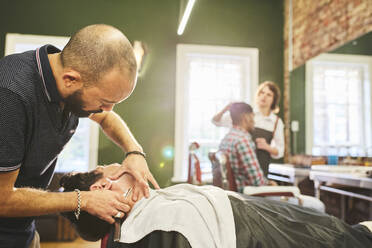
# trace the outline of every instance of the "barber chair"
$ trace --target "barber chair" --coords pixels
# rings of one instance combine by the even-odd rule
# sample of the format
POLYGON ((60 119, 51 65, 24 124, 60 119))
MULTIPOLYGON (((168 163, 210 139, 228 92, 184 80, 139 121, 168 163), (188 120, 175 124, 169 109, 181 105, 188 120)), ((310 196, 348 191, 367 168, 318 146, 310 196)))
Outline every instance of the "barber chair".
POLYGON ((203 184, 202 183, 200 162, 196 154, 196 151, 199 149, 200 145, 196 142, 192 142, 189 147, 188 166, 188 176, 187 183, 199 185, 203 184))
POLYGON ((100 248, 107 248, 108 241, 110 234, 107 234, 101 241, 101 243, 100 248))
POLYGON ((235 179, 230 165, 229 165, 227 156, 223 153, 223 152, 220 151, 216 152, 209 152, 208 155, 210 162, 211 160, 212 167, 212 171, 213 185, 221 188, 227 190, 229 190, 237 192, 237 188, 235 179))
MULTIPOLYGON (((269 197, 272 199, 278 199, 292 203, 302 206, 307 206, 322 212, 326 211, 325 210, 324 204, 316 198, 309 196, 301 195, 299 188, 295 186, 246 186, 243 191, 244 194, 252 196, 269 197)), ((236 181, 230 164, 227 155, 221 151, 215 152, 209 152, 208 156, 212 164, 213 185, 220 187, 226 190, 237 191, 236 181)))

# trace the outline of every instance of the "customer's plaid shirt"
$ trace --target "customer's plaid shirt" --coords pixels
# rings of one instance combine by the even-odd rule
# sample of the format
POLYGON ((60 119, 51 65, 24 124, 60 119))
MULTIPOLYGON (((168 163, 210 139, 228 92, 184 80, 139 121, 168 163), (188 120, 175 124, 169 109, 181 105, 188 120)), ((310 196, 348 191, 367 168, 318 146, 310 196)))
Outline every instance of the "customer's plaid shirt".
POLYGON ((233 125, 228 134, 224 138, 221 143, 219 149, 223 151, 228 155, 229 161, 235 177, 237 188, 239 192, 243 192, 244 186, 259 186, 267 184, 267 181, 263 174, 256 156, 255 149, 255 145, 250 134, 246 131, 239 127, 233 125))

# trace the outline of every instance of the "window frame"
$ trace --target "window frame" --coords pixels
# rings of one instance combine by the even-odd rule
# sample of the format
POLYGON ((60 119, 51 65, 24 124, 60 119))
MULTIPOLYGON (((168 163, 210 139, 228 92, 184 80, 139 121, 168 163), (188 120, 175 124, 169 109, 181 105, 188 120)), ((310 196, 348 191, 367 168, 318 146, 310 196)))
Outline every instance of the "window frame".
POLYGON ((188 44, 177 44, 176 81, 175 94, 176 92, 175 122, 175 147, 174 168, 172 180, 174 182, 184 182, 187 178, 187 171, 188 145, 185 139, 187 136, 187 125, 189 116, 187 115, 188 111, 188 103, 189 85, 186 83, 189 79, 184 75, 188 75, 187 54, 197 53, 202 54, 207 54, 229 56, 249 57, 249 71, 251 72, 249 76, 249 82, 252 83, 248 86, 250 94, 248 98, 253 99, 258 85, 258 76, 259 72, 258 68, 259 64, 259 51, 257 48, 237 47, 203 45, 188 44))
MULTIPOLYGON (((64 47, 67 43, 71 37, 58 36, 40 35, 35 35, 12 33, 7 33, 5 40, 5 56, 12 54, 16 52, 16 45, 20 43, 25 43, 34 45, 40 47, 46 44, 52 44, 58 47, 64 47)), ((89 120, 90 125, 89 130, 90 137, 89 138, 89 161, 87 171, 91 170, 96 168, 98 160, 98 153, 99 131, 99 127, 93 120, 89 120)))
MULTIPOLYGON (((369 73, 369 77, 368 80, 370 84, 369 88, 370 90, 370 95, 372 95, 372 56, 361 55, 339 54, 334 54, 326 53, 318 56, 306 62, 305 69, 305 91, 306 89, 305 100, 306 104, 305 111, 305 127, 306 149, 306 154, 312 154, 313 146, 313 82, 313 77, 314 63, 325 63, 344 64, 360 66, 368 68, 364 73, 369 73)), ((365 107, 365 96, 363 95, 363 100, 362 104, 363 108, 362 113, 363 123, 361 124, 363 128, 363 134, 367 135, 369 139, 372 139, 370 130, 367 130, 365 116, 366 118, 365 107)), ((372 106, 372 99, 370 99, 369 105, 372 106)), ((369 149, 364 141, 365 149, 369 149)), ((363 85, 367 79, 363 79, 363 85)), ((371 112, 370 121, 372 117, 372 110, 371 112)), ((364 85, 361 86, 364 88, 364 85)))

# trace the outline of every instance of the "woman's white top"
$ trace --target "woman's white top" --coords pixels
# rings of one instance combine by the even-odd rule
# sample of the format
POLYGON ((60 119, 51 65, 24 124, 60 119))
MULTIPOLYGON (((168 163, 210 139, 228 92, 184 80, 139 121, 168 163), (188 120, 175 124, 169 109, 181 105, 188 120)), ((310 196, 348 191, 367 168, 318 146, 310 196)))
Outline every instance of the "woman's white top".
MULTIPOLYGON (((283 157, 285 148, 284 141, 284 126, 283 122, 279 117, 275 133, 270 145, 278 150, 278 156, 271 155, 272 158, 277 159, 283 157)), ((258 128, 273 132, 274 131, 275 123, 277 119, 277 115, 271 112, 269 116, 265 116, 259 111, 255 108, 254 113, 255 127, 258 128)), ((232 128, 232 121, 229 113, 227 111, 222 117, 219 122, 212 120, 212 121, 216 126, 232 128)))

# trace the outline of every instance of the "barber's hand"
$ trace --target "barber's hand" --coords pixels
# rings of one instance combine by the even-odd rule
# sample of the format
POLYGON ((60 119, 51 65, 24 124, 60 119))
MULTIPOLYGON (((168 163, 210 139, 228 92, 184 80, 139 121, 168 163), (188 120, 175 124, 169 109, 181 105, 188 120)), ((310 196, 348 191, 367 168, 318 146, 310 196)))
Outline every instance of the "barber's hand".
POLYGON ((270 146, 266 141, 266 139, 262 138, 256 138, 256 145, 258 149, 269 151, 270 150, 270 146))
POLYGON ((222 111, 222 112, 226 113, 225 112, 229 111, 231 106, 233 103, 230 103, 226 105, 222 111))
POLYGON ((147 164, 146 160, 140 155, 130 154, 123 162, 121 167, 109 178, 112 180, 116 180, 122 175, 126 172, 129 172, 137 180, 133 189, 132 200, 136 201, 144 195, 147 199, 149 196, 149 189, 148 180, 156 189, 160 188, 157 182, 149 170, 147 164))
POLYGON ((87 211, 87 212, 100 218, 111 224, 115 222, 114 218, 123 218, 128 211, 129 213, 130 209, 129 200, 125 199, 123 195, 119 194, 119 193, 108 190, 97 190, 93 191, 82 191, 82 203, 81 210, 87 211))

